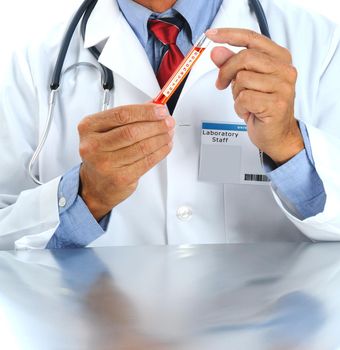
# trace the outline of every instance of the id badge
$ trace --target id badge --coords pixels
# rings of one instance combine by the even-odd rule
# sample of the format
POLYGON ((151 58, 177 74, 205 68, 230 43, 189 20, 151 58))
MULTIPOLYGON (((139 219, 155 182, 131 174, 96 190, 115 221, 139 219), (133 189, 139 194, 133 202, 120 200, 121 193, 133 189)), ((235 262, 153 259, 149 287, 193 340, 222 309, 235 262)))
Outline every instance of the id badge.
POLYGON ((199 170, 199 180, 207 182, 239 184, 268 184, 269 180, 263 170, 261 158, 261 154, 257 147, 253 145, 248 136, 246 124, 227 122, 229 123, 213 122, 203 122, 201 134, 201 146, 199 170))

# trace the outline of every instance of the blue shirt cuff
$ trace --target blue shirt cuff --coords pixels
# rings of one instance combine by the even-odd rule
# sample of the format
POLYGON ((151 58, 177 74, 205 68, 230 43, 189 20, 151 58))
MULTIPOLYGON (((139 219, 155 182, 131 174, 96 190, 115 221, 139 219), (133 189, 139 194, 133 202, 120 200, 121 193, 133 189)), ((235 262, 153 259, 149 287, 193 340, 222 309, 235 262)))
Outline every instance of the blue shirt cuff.
POLYGON ((275 191, 288 208, 294 209, 294 214, 302 220, 315 216, 323 211, 326 203, 326 195, 323 184, 316 170, 307 129, 304 124, 300 121, 300 128, 305 144, 305 149, 303 150, 288 162, 277 168, 274 162, 268 156, 264 156, 264 168, 268 176, 272 182, 272 185, 275 191))
POLYGON ((59 207, 60 223, 56 231, 46 246, 47 249, 66 248, 74 248, 85 247, 105 233, 110 219, 110 213, 106 216, 98 223, 93 216, 82 199, 78 194, 79 188, 79 174, 80 166, 77 166, 64 175, 60 181, 58 193, 59 207))

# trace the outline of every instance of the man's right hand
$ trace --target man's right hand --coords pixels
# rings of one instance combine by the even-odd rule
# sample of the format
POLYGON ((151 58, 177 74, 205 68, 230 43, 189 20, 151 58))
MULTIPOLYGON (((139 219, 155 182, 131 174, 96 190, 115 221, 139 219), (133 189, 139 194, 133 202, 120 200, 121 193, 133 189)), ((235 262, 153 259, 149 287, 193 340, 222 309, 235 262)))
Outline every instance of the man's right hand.
POLYGON ((94 217, 99 221, 116 206, 130 196, 136 189, 140 178, 169 154, 172 148, 175 123, 174 119, 169 115, 166 107, 153 104, 144 104, 119 107, 84 118, 80 123, 78 127, 80 138, 80 155, 83 161, 80 171, 80 194, 94 217))

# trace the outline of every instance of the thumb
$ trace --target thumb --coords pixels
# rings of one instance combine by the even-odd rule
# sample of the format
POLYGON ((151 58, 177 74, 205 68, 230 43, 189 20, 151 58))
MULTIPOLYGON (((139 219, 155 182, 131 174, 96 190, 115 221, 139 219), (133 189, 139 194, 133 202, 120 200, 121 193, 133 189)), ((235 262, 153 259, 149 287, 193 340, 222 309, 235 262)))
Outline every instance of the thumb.
POLYGON ((231 57, 235 55, 235 53, 228 49, 224 47, 219 46, 214 48, 211 53, 211 58, 215 65, 219 68, 225 64, 231 57))

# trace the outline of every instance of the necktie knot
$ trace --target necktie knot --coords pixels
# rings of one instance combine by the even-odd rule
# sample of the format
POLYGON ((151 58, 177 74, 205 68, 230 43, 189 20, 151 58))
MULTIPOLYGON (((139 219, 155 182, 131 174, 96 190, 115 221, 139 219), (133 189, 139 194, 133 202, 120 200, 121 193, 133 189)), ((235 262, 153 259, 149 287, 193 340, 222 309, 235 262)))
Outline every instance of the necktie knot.
POLYGON ((162 88, 182 61, 184 57, 180 50, 176 44, 177 38, 184 25, 183 21, 174 17, 174 18, 153 19, 149 19, 148 25, 149 27, 149 31, 163 44, 164 48, 160 64, 157 73, 157 78, 159 83, 162 88))
POLYGON ((154 35, 157 39, 163 43, 163 45, 175 45, 177 40, 177 38, 181 30, 179 26, 162 20, 150 19, 148 23, 149 25, 149 29, 154 35))
POLYGON ((170 19, 165 18, 163 19, 149 19, 149 29, 156 38, 164 44, 162 45, 176 45, 176 43, 178 35, 182 29, 183 25, 180 21, 176 20, 176 24, 174 23, 168 22, 173 19, 170 19))

